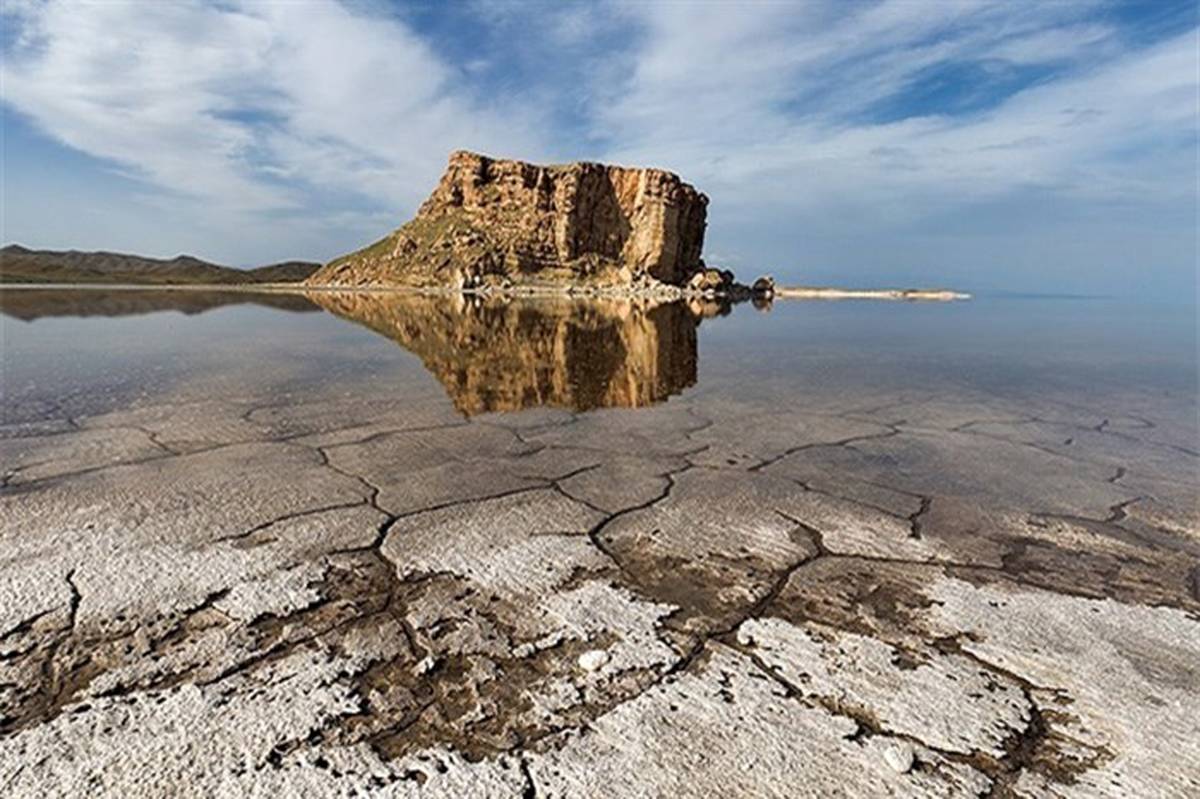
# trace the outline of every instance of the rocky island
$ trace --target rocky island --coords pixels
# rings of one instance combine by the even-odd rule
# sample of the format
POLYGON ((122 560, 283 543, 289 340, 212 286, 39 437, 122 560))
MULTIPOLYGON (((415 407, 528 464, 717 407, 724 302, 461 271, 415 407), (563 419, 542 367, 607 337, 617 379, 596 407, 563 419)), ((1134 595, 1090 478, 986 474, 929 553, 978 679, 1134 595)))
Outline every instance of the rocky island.
POLYGON ((969 296, 944 290, 863 291, 798 287, 777 290, 771 278, 759 278, 751 287, 737 282, 731 271, 706 267, 702 257, 708 197, 673 173, 662 169, 617 166, 586 162, 546 166, 461 151, 453 152, 440 182, 412 220, 369 246, 331 261, 305 281, 310 288, 401 288, 444 291, 679 297, 718 297, 732 301, 781 297, 812 298, 961 299, 969 296))
POLYGON ((449 165, 436 188, 411 221, 368 247, 332 261, 308 279, 308 285, 346 287, 501 288, 547 289, 568 284, 596 288, 678 289, 704 267, 701 259, 708 198, 676 175, 660 169, 623 167, 581 162, 547 167, 457 150, 450 156, 449 165))

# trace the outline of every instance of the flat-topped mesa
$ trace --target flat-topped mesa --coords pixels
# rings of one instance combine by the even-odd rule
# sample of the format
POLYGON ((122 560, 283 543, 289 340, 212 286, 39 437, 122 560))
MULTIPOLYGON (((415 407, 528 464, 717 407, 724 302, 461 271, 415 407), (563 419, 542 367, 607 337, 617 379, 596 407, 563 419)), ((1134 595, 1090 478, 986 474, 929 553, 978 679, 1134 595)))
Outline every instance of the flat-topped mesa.
POLYGON ((631 168, 583 162, 545 167, 513 160, 499 160, 459 150, 451 155, 447 170, 414 219, 373 245, 330 262, 306 282, 316 286, 399 286, 436 287, 589 285, 598 287, 653 286, 656 282, 681 286, 702 266, 701 256, 708 198, 671 172, 650 168, 631 168))

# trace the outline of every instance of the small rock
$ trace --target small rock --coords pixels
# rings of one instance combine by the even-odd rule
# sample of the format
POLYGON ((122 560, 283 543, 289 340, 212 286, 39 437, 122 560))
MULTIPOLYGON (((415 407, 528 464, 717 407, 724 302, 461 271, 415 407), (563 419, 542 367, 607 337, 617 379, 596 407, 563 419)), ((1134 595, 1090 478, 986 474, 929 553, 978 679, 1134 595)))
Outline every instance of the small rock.
POLYGON ((752 292, 757 295, 761 295, 769 297, 774 295, 775 290, 775 281, 770 275, 757 278, 752 286, 752 292))
POLYGON ((688 281, 687 287, 690 291, 703 294, 723 292, 732 285, 733 279, 732 273, 724 270, 709 268, 695 272, 688 281))
POLYGON ((887 765, 900 774, 908 773, 913 767, 915 758, 913 748, 906 742, 895 742, 887 746, 883 752, 883 758, 887 765))
POLYGON ((412 668, 414 676, 421 676, 431 671, 437 664, 437 659, 432 656, 426 656, 412 668))
POLYGON ((596 671, 607 663, 609 659, 608 653, 603 650, 590 650, 579 656, 578 661, 580 668, 586 671, 596 671))

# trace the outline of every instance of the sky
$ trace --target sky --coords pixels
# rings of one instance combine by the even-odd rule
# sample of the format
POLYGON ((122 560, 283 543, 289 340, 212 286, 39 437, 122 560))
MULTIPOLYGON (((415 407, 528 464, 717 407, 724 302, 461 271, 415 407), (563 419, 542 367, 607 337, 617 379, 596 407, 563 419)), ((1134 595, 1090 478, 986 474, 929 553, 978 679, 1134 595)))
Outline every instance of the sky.
POLYGON ((944 286, 975 290, 1196 298, 1200 35, 1195 0, 1134 2, 1002 0, 807 0, 803 2, 387 2, 380 0, 160 2, 5 0, 0 9, 0 89, 3 142, 0 240, 41 248, 103 249, 166 257, 183 253, 242 267, 289 259, 325 260, 365 245, 407 220, 434 186, 450 151, 462 148, 538 162, 589 160, 672 169, 711 197, 704 258, 750 279, 769 272, 782 282, 855 286, 944 286))

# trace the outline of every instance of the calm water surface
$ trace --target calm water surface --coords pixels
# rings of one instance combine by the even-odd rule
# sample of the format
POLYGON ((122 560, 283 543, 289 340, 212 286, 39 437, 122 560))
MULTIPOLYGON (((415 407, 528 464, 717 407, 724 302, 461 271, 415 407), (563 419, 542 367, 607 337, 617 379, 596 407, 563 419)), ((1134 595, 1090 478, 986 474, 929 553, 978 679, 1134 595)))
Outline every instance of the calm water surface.
POLYGON ((874 397, 889 392, 945 396, 986 394, 1102 407, 1109 403, 1154 404, 1194 433, 1178 445, 1194 449, 1197 381, 1196 320, 1193 308, 1134 304, 1107 299, 985 298, 960 303, 778 302, 768 312, 742 304, 726 315, 708 316, 680 304, 638 309, 625 303, 475 302, 385 294, 272 295, 148 291, 0 291, 4 422, 26 422, 59 414, 85 415, 164 400, 237 398, 268 392, 296 399, 328 391, 385 391, 396 400, 438 393, 464 415, 552 407, 584 411, 609 406, 639 408, 698 393, 788 405, 874 397))

